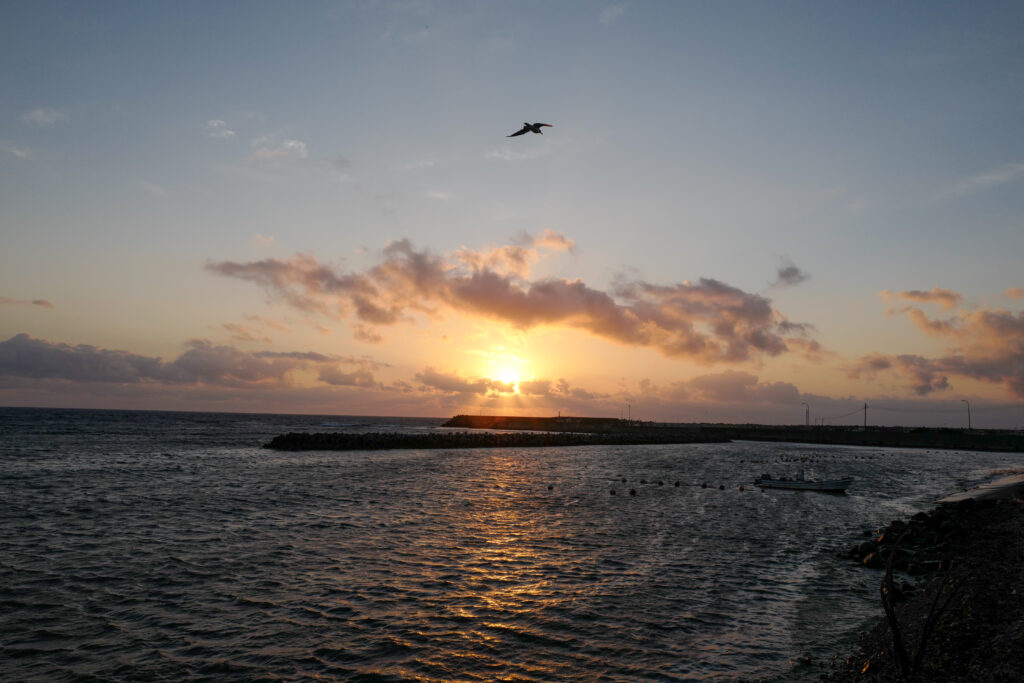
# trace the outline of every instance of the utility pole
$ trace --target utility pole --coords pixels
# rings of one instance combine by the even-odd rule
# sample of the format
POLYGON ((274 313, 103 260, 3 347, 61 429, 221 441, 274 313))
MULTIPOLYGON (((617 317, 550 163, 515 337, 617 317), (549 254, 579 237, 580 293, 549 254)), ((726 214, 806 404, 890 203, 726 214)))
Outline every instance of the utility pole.
POLYGON ((864 406, 864 420, 863 424, 865 431, 867 427, 867 411, 868 405, 865 401, 864 406))
POLYGON ((805 408, 805 427, 809 427, 809 405, 805 402, 801 402, 801 403, 805 408))
POLYGON ((968 428, 969 432, 972 428, 971 423, 971 411, 970 402, 965 399, 961 399, 967 406, 968 424, 968 428))

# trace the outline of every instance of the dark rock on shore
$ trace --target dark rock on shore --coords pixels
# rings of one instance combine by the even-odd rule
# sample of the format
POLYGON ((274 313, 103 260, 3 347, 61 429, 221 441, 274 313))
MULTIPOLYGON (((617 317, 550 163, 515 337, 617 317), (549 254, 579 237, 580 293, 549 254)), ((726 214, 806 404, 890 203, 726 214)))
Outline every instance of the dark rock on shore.
MULTIPOLYGON (((904 573, 920 577, 916 585, 905 579, 897 580, 893 593, 894 611, 910 662, 914 659, 925 640, 918 667, 910 679, 922 681, 1024 681, 1024 501, 1017 499, 988 501, 969 500, 914 515, 908 522, 895 522, 880 530, 876 540, 862 543, 847 552, 852 559, 867 563, 872 555, 880 557, 882 567, 892 554, 894 567, 900 565, 904 573), (922 638, 930 616, 934 624, 929 636, 922 638)), ((832 671, 821 678, 832 681, 872 680, 879 681, 900 681, 903 671, 896 660, 892 629, 883 615, 882 602, 879 597, 879 622, 859 639, 855 653, 833 662, 832 671)))

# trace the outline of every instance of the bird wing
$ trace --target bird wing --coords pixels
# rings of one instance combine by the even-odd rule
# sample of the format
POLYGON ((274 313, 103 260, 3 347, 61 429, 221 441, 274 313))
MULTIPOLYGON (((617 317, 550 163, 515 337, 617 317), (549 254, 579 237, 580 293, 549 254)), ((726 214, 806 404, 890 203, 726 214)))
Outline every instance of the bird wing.
POLYGON ((522 135, 530 130, 530 126, 528 125, 524 125, 520 130, 512 134, 507 136, 508 137, 513 137, 517 136, 522 135))

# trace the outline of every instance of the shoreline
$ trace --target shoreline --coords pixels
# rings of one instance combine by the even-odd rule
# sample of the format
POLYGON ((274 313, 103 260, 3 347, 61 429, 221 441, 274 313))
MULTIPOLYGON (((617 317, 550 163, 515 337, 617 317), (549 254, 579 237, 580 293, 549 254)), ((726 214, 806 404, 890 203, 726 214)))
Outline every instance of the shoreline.
POLYGON ((875 537, 850 549, 847 556, 879 571, 878 618, 857 637, 849 653, 835 657, 821 679, 839 682, 858 680, 1013 681, 1024 679, 1024 498, 1024 476, 1014 476, 945 498, 933 511, 917 513, 907 521, 896 521, 877 531, 875 537))

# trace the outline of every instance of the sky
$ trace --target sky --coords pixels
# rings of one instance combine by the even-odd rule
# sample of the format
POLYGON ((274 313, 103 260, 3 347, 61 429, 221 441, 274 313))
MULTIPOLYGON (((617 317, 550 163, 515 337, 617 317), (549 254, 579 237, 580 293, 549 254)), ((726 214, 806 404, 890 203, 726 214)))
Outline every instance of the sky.
POLYGON ((0 405, 444 417, 460 413, 606 416, 658 421, 846 424, 1024 429, 1024 4, 904 2, 443 2, 439 1, 91 3, 0 1, 0 405), (552 124, 542 133, 510 137, 525 121, 552 124))

